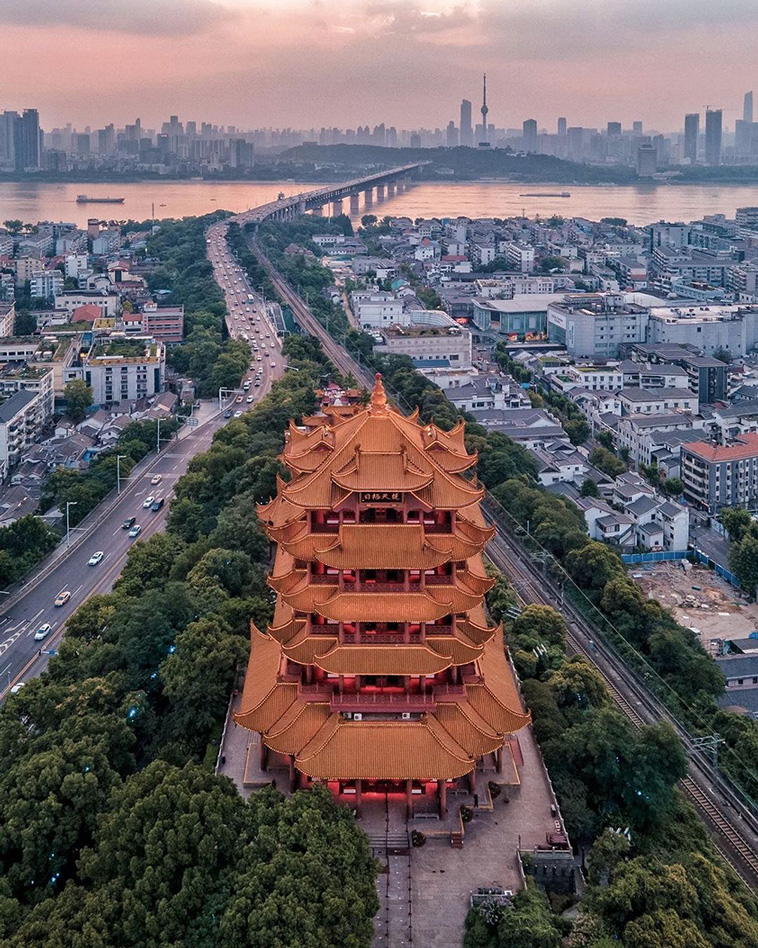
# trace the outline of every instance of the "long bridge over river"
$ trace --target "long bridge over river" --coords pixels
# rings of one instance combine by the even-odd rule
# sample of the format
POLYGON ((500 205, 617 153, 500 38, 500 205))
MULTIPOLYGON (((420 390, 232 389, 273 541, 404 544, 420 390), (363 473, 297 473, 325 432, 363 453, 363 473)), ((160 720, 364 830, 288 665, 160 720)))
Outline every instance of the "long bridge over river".
POLYGON ((378 204, 410 187, 413 177, 428 162, 419 162, 381 171, 349 181, 281 198, 238 215, 233 219, 241 223, 261 223, 266 220, 288 220, 308 212, 320 217, 327 208, 327 216, 337 216, 343 213, 345 200, 349 200, 350 215, 357 215, 361 209, 361 196, 365 210, 371 210, 375 198, 378 204))

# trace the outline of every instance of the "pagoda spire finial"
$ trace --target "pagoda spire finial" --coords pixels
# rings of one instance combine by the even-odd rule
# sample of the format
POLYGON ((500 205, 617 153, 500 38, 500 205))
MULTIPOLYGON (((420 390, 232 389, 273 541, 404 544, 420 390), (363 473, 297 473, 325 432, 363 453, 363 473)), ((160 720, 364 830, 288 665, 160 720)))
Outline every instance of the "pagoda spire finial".
POLYGON ((385 411, 388 401, 385 389, 383 385, 381 373, 377 372, 375 376, 375 382, 370 401, 371 409, 379 411, 385 411))

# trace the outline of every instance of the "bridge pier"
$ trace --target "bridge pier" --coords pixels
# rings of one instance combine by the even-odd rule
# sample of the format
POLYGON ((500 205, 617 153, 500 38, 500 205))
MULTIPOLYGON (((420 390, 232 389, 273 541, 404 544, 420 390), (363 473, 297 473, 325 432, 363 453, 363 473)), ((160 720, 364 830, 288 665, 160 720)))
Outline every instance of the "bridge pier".
POLYGON ((337 217, 343 214, 343 203, 341 199, 333 202, 332 209, 332 216, 337 217))
POLYGON ((360 211, 360 194, 351 194, 350 197, 350 212, 351 216, 357 216, 360 211))
POLYGON ((367 209, 373 207, 373 190, 374 189, 370 188, 364 191, 364 204, 367 209))
POLYGON ((314 206, 311 212, 313 216, 319 217, 323 217, 323 206, 314 206))
POLYGON ((387 185, 387 195, 389 199, 393 198, 395 194, 395 181, 390 181, 387 185))
POLYGON ((301 199, 298 204, 298 208, 297 212, 300 216, 306 214, 307 209, 305 200, 301 199))
POLYGON ((378 185, 376 189, 376 195, 378 203, 382 203, 385 198, 385 189, 384 185, 378 185))

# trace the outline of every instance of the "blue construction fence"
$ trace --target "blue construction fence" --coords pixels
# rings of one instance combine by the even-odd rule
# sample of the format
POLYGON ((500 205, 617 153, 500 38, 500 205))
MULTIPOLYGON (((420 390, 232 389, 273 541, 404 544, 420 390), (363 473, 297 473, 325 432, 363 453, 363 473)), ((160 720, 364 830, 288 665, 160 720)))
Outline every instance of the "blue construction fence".
POLYGON ((690 558, 696 562, 712 568, 717 574, 739 589, 740 584, 735 575, 712 559, 705 553, 697 548, 687 551, 665 551, 636 554, 622 554, 621 558, 623 562, 629 565, 652 563, 664 561, 679 561, 690 558))

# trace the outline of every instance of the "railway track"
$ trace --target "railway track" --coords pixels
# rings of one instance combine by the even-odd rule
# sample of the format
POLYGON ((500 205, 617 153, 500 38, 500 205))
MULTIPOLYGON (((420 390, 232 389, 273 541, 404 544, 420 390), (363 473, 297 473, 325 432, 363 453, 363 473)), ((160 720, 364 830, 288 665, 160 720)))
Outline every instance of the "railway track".
MULTIPOLYGON (((725 861, 729 863, 747 887, 758 891, 758 821, 752 811, 745 806, 729 783, 693 744, 691 736, 683 726, 609 646, 599 638, 599 633, 572 604, 564 602, 561 594, 513 539, 509 525, 504 523, 491 504, 485 502, 484 507, 497 531, 488 548, 488 556, 510 580, 522 602, 549 605, 561 612, 567 620, 567 641, 573 651, 584 656, 600 673, 613 700, 636 728, 665 719, 675 727, 689 754, 690 773, 681 783, 682 788, 711 831, 714 844, 725 861)), ((319 340, 326 354, 342 374, 351 374, 369 388, 373 383, 373 375, 334 340, 315 318, 299 295, 284 281, 253 238, 252 249, 282 298, 289 304, 302 328, 319 340)))

